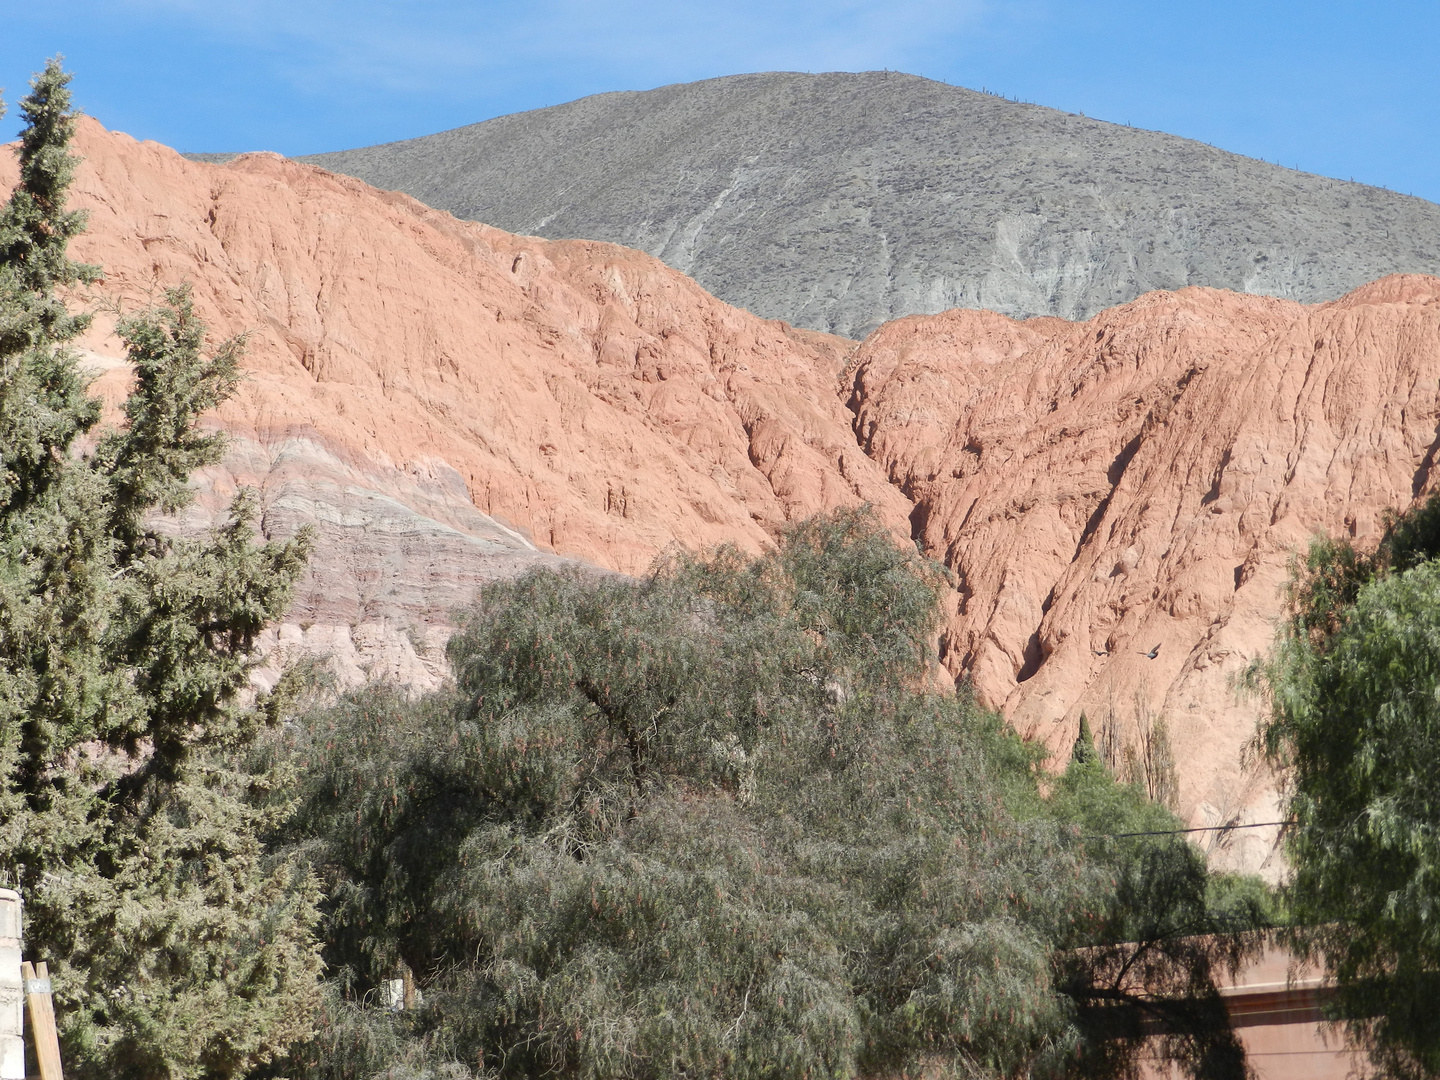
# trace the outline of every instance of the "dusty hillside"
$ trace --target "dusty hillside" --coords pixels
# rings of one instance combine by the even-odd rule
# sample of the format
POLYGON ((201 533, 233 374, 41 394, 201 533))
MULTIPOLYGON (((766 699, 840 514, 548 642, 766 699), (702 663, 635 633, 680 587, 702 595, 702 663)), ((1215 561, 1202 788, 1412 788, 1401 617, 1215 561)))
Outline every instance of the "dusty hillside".
POLYGON ((1200 284, 1312 302, 1329 300, 1387 273, 1440 271, 1440 205, 1398 193, 1300 172, 1159 132, 1140 130, 894 72, 737 75, 639 92, 609 93, 391 144, 306 158, 456 214, 520 232, 614 241, 656 254, 727 301, 760 314, 858 339, 889 318, 961 307, 1081 319, 1152 290, 1200 284))
MULTIPOLYGON (((331 644, 351 662, 425 681, 409 649, 435 659, 429 622, 467 600, 478 580, 554 553, 633 573, 670 545, 706 546, 728 541, 757 550, 777 523, 839 504, 873 501, 903 533, 910 505, 855 445, 836 381, 850 343, 789 328, 728 307, 661 262, 638 252, 599 243, 551 243, 459 221, 417 202, 271 155, 247 156, 225 167, 200 164, 85 121, 76 144, 84 159, 73 202, 90 211, 89 231, 73 245, 76 256, 106 268, 100 299, 132 311, 166 285, 192 280, 199 309, 218 337, 248 331, 247 382, 219 420, 237 439, 226 469, 209 478, 212 507, 239 481, 262 487, 269 526, 284 531, 307 519, 324 527, 325 543, 289 630, 331 644)), ((115 396, 127 375, 104 318, 87 345, 115 396)))
MULTIPOLYGON (((1377 540, 1382 512, 1431 490, 1440 426, 1440 278, 1395 276, 1320 307, 1196 288, 1147 296, 1079 324, 1044 318, 1021 323, 988 312, 958 311, 891 322, 870 338, 856 355, 853 398, 862 445, 916 501, 917 534, 956 572, 961 598, 944 638, 946 664, 965 675, 1021 729, 1063 752, 1074 739, 1081 710, 1133 743, 1146 719, 1167 719, 1179 768, 1179 810, 1194 823, 1273 819, 1273 785, 1266 775, 1242 774, 1239 754, 1255 728, 1256 702, 1237 693, 1236 678, 1271 642, 1290 556, 1319 531, 1377 540)), ((1228 841, 1240 863, 1256 866, 1272 837, 1253 831, 1228 841)))

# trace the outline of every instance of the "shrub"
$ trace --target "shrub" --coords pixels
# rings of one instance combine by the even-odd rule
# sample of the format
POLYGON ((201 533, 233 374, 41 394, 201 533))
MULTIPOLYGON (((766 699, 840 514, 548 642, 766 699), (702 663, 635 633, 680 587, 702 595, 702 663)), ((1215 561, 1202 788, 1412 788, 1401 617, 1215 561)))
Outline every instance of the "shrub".
MULTIPOLYGON (((1105 953, 1064 961, 1117 922, 1112 902, 1157 887, 1177 874, 1206 900, 1203 862, 1176 856, 1158 870, 1138 861, 1116 891, 1116 860, 1088 857, 1077 830, 1059 823, 1038 792, 1035 753, 967 696, 928 689, 940 578, 933 566, 896 546, 867 513, 840 512, 794 526, 771 555, 670 559, 643 581, 547 570, 488 587, 450 647, 456 685, 418 702, 372 687, 313 717, 290 750, 309 764, 309 783, 291 842, 307 845, 330 890, 327 958, 338 983, 357 1002, 389 978, 414 977, 424 1004, 405 1015, 413 1037, 477 1075, 575 1077, 1006 1075, 1065 1068, 1087 1044, 1105 953)), ((312 1074, 344 1077, 366 1060, 363 1038, 352 1056, 340 1046, 312 1074)), ((1135 1057, 1129 1043, 1104 1060, 1121 1073, 1135 1057)), ((1197 929, 1179 916, 1151 937, 1197 929)), ((1206 967, 1186 987, 1209 985, 1206 967)))

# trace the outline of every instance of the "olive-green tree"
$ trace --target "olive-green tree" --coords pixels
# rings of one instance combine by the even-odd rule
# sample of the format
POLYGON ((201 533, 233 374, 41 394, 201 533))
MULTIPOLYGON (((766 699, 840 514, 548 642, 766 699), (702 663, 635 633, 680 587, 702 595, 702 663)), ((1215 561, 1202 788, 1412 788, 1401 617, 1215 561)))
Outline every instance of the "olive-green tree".
MULTIPOLYGON (((1208 929, 1204 862, 1177 855, 1164 867, 1139 866, 1118 887, 1116 859, 1088 852, 1076 811, 1041 797, 1034 751, 966 695, 929 690, 940 577, 865 513, 839 512, 790 527, 773 553, 755 559, 730 551, 662 563, 644 580, 549 570, 487 587, 449 648, 456 685, 414 703, 383 687, 360 691, 289 732, 288 754, 309 764, 291 840, 312 857, 328 888, 327 957, 335 980, 322 1035, 292 1067, 318 1077, 481 1075, 603 1077, 1014 1076, 1084 1069, 1091 1075, 1130 1076, 1143 1039, 1117 1039, 1112 1021, 1129 1003, 1106 996, 1116 934, 1127 898, 1149 902, 1156 922, 1142 961, 1215 1004, 1212 970, 1174 941, 1208 929), (418 1007, 398 1014, 379 1009, 392 979, 419 986, 418 1007), (1178 896, 1191 906, 1164 915, 1178 896)), ((1166 1046, 1204 1076, 1243 1076, 1223 1014, 1185 1019, 1166 1046), (1203 1046, 1192 1037, 1218 1026, 1222 1034, 1203 1046)), ((1130 810, 1146 798, 1105 778, 1130 810)))
POLYGON ((1440 500, 1433 497, 1407 513, 1393 516, 1375 553, 1360 552, 1346 541, 1318 540, 1295 570, 1290 617, 1281 629, 1274 656, 1260 672, 1270 695, 1271 713, 1261 732, 1264 749, 1286 775, 1286 815, 1294 820, 1286 841, 1295 876, 1286 889, 1296 922, 1295 944, 1322 964, 1339 985, 1338 1014, 1384 1073, 1402 1078, 1440 1074, 1440 1029, 1433 1004, 1440 993, 1440 789, 1435 770, 1440 757, 1440 500))
POLYGON ((237 498, 227 524, 206 538, 183 539, 164 529, 164 515, 186 505, 190 472, 220 459, 224 440, 197 430, 198 415, 230 395, 237 383, 238 340, 203 357, 204 329, 184 288, 168 291, 163 306, 119 324, 136 377, 120 428, 99 430, 100 409, 70 343, 89 321, 67 310, 66 292, 99 280, 99 270, 69 261, 66 243, 83 229, 84 215, 65 208, 65 193, 78 161, 67 149, 74 123, 66 73, 52 60, 24 100, 19 185, 0 211, 0 879, 25 893, 27 954, 52 966, 67 1073, 80 1077, 220 1077, 236 1075, 308 1035, 316 996, 315 883, 299 865, 267 855, 258 838, 284 809, 264 794, 284 779, 274 768, 248 767, 248 742, 282 708, 280 696, 246 704, 245 692, 256 634, 282 612, 306 554, 308 539, 257 546, 252 540, 253 501, 237 498))

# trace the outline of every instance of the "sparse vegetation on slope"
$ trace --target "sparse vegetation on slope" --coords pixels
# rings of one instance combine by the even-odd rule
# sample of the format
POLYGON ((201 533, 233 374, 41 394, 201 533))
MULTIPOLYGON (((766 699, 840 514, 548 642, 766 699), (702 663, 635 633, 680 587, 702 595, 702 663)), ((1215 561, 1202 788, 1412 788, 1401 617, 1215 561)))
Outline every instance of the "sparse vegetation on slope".
POLYGON ((1083 319, 1152 290, 1201 285, 1316 302, 1329 300, 1387 273, 1440 271, 1440 207, 1423 199, 1292 170, 1174 136, 1091 119, 896 72, 766 73, 729 76, 646 91, 604 94, 394 143, 302 159, 420 199, 436 208, 518 233, 611 241, 655 254, 727 302, 765 317, 860 339, 886 320, 958 307, 1083 319))

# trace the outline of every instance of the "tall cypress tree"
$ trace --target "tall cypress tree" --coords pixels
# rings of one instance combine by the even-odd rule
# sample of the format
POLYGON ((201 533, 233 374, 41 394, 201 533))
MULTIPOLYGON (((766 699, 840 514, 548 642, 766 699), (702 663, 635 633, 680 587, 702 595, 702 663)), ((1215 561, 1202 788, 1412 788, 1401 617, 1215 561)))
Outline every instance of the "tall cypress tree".
POLYGON ((136 380, 119 429, 95 433, 101 412, 70 342, 86 329, 87 317, 69 312, 64 290, 99 281, 100 270, 70 261, 66 244, 85 224, 64 198, 79 161, 67 149, 75 124, 65 71, 51 60, 23 102, 19 185, 0 212, 0 880, 25 892, 27 954, 52 964, 68 1073, 81 1077, 225 1077, 264 1061, 307 1033, 316 998, 315 885, 296 865, 266 856, 258 837, 283 810, 269 795, 285 778, 249 760, 252 734, 279 713, 280 700, 246 693, 256 634, 282 613, 308 553, 309 536, 259 546, 253 542, 254 501, 243 495, 232 505, 228 523, 204 538, 181 538, 163 520, 190 500, 188 476, 224 453, 223 438, 197 430, 198 417, 234 392, 242 341, 225 342, 209 358, 187 288, 169 290, 161 307, 120 322, 136 380))

